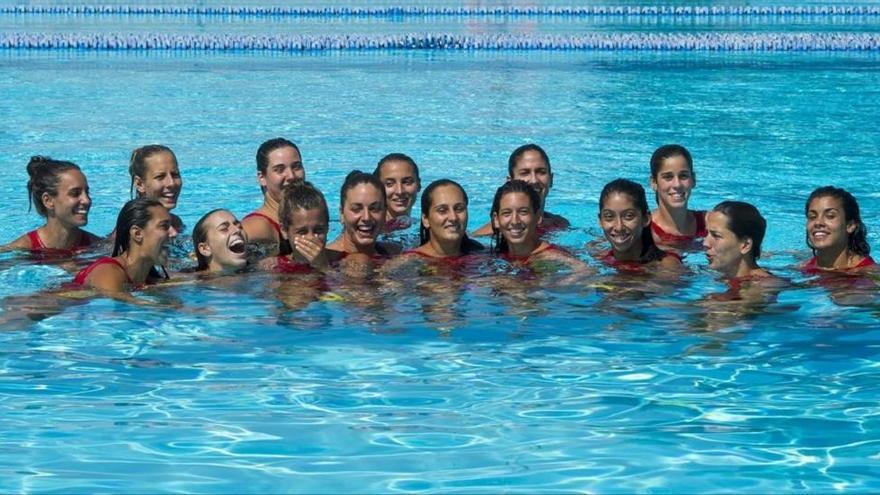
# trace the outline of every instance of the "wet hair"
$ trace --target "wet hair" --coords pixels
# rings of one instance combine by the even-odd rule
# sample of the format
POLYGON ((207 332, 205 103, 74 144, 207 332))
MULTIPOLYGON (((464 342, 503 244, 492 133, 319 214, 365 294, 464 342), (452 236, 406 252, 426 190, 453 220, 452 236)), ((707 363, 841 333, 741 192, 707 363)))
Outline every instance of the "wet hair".
MULTIPOLYGON (((469 202, 468 196, 462 186, 456 182, 448 179, 441 179, 431 182, 422 194, 420 203, 422 216, 428 216, 433 203, 433 193, 437 188, 445 186, 452 186, 457 188, 461 193, 464 199, 465 207, 469 202)), ((460 249, 462 254, 467 254, 484 249, 483 245, 476 241, 469 238, 465 232, 461 240, 460 249)), ((420 238, 420 246, 428 243, 430 239, 430 230, 423 225, 420 220, 420 230, 419 234, 420 238)))
POLYGON ((749 253, 753 256, 755 260, 759 259, 761 254, 761 246, 766 230, 766 221, 755 206, 741 201, 723 201, 714 207, 713 211, 723 214, 727 217, 727 228, 739 239, 750 238, 752 241, 752 246, 749 253))
POLYGON ((510 180, 497 189, 493 201, 490 213, 490 218, 493 218, 492 222, 493 236, 493 247, 492 251, 497 254, 506 253, 509 251, 509 246, 500 231, 495 225, 494 216, 497 215, 500 209, 500 202, 505 195, 515 193, 521 193, 526 194, 529 199, 532 211, 537 214, 541 208, 541 199, 539 194, 536 189, 526 182, 521 180, 510 180))
POLYGON ((363 184, 370 184, 377 188, 380 192, 382 200, 382 207, 384 212, 386 204, 386 194, 384 186, 381 182, 375 175, 366 173, 359 170, 352 170, 346 177, 340 189, 340 209, 344 208, 345 200, 347 192, 357 186, 363 184))
POLYGON ((206 224, 208 219, 217 212, 230 211, 221 207, 210 211, 201 217, 194 227, 192 233, 192 241, 197 261, 197 265, 194 271, 202 271, 207 269, 209 264, 208 258, 201 253, 198 248, 198 245, 207 241, 207 235, 208 233, 206 224))
POLYGON ((408 163, 412 168, 416 181, 420 181, 419 168, 413 159, 407 155, 402 153, 390 153, 379 160, 379 161, 373 173, 373 175, 381 180, 381 168, 387 163, 391 161, 402 161, 408 163))
MULTIPOLYGON (((115 230, 116 234, 112 255, 114 257, 121 255, 130 248, 130 230, 134 225, 144 229, 152 217, 150 213, 150 208, 156 207, 165 208, 158 200, 142 197, 128 201, 121 209, 117 219, 115 230)), ((154 278, 160 277, 154 266, 150 271, 149 277, 154 278)), ((164 278, 169 278, 166 273, 164 278)))
MULTIPOLYGON (((269 163, 268 160, 268 155, 274 151, 281 148, 290 147, 294 149, 301 157, 301 153, 299 147, 291 141, 284 138, 279 137, 277 138, 269 139, 260 145, 256 153, 256 168, 261 174, 266 175, 269 163)), ((261 186, 261 190, 265 193, 265 187, 261 186)))
MULTIPOLYGON (((853 195, 844 189, 831 186, 825 186, 816 189, 811 193, 805 204, 805 214, 809 213, 810 203, 815 199, 822 197, 830 197, 838 199, 842 204, 846 225, 853 221, 856 225, 855 231, 847 236, 847 249, 852 252, 861 256, 868 256, 870 251, 870 247, 867 241, 867 229, 861 218, 859 206, 857 201, 853 195)), ((807 244, 811 248, 815 256, 815 250, 810 243, 809 238, 809 233, 806 234, 807 244)))
POLYGON ((54 160, 48 157, 40 156, 32 156, 27 165, 27 171, 29 178, 27 184, 27 188, 29 196, 29 212, 32 205, 40 216, 47 217, 48 212, 42 201, 42 195, 45 193, 52 197, 58 196, 58 187, 60 180, 60 175, 65 172, 72 170, 81 171, 78 165, 68 161, 54 160))
POLYGON ((537 144, 529 143, 516 148, 509 157, 508 162, 508 177, 513 178, 514 170, 520 158, 528 151, 535 151, 539 153, 546 164, 549 172, 552 173, 551 163, 548 156, 544 150, 539 146, 537 144))
POLYGON ((683 146, 676 144, 666 144, 656 149, 652 155, 650 161, 650 167, 651 177, 656 180, 663 163, 667 158, 671 158, 676 156, 680 156, 684 157, 692 175, 694 174, 692 157, 689 151, 683 146))
MULTIPOLYGON (((639 184, 633 181, 621 178, 618 178, 606 184, 601 192, 599 202, 599 212, 600 216, 608 197, 612 194, 624 194, 630 197, 636 207, 643 216, 649 216, 650 213, 646 197, 645 189, 639 184)), ((646 263, 661 260, 666 256, 666 253, 657 247, 654 241, 649 224, 643 228, 641 235, 642 247, 639 258, 639 263, 646 263)))
MULTIPOLYGON (((131 185, 130 187, 132 198, 135 198, 135 176, 144 179, 147 172, 147 167, 146 160, 155 155, 161 153, 169 153, 177 166, 177 160, 176 156, 170 148, 166 146, 158 144, 151 144, 134 149, 131 154, 129 168, 129 172, 131 179, 131 185)), ((140 192, 136 196, 141 197, 140 192)))
POLYGON ((329 214, 326 201, 322 193, 308 181, 295 181, 288 184, 284 189, 282 193, 282 199, 279 209, 279 219, 283 230, 287 231, 290 226, 292 214, 296 210, 307 210, 320 209, 323 215, 324 224, 329 225, 329 214))

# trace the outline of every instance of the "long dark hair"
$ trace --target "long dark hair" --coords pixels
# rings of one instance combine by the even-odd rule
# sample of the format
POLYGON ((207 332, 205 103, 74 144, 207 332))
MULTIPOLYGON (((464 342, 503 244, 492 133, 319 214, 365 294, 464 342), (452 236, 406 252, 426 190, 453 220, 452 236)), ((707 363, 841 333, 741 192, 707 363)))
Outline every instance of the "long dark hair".
POLYGON ((551 164, 547 153, 538 145, 533 143, 529 143, 516 148, 511 154, 508 159, 508 177, 513 179, 513 172, 521 156, 528 151, 535 151, 539 153, 546 164, 548 173, 552 172, 551 164))
MULTIPOLYGON (((421 209, 421 215, 427 217, 433 204, 433 193, 437 188, 445 186, 452 186, 457 188, 461 193, 464 199, 465 207, 469 202, 468 196, 462 186, 456 182, 449 179, 440 179, 429 184, 422 194, 420 203, 421 209)), ((461 240, 460 248, 461 254, 469 254, 475 251, 479 251, 484 249, 483 245, 476 241, 469 238, 465 232, 461 240)), ((420 220, 420 246, 428 243, 430 239, 430 231, 420 220)))
MULTIPOLYGON (((120 255, 129 250, 131 241, 130 234, 130 230, 134 225, 144 229, 151 219, 150 208, 155 207, 165 208, 159 201, 143 197, 129 200, 121 209, 117 219, 115 231, 116 233, 112 254, 113 258, 120 255)), ((149 277, 154 278, 160 277, 154 266, 149 273, 149 277)), ((169 278, 166 273, 164 278, 169 278)))
POLYGON ((223 208, 218 208, 210 211, 201 217, 194 227, 192 233, 192 241, 197 261, 197 265, 194 271, 202 271, 208 269, 209 261, 199 250, 198 245, 207 241, 207 233, 206 222, 213 214, 227 210, 223 208))
POLYGON ((727 227, 738 239, 749 238, 752 240, 752 246, 750 252, 755 260, 759 259, 761 254, 761 246, 766 230, 766 221, 755 206, 748 203, 737 201, 724 201, 715 206, 713 211, 723 214, 727 217, 727 227))
POLYGON ((536 214, 541 210, 541 199, 539 194, 536 189, 526 182, 521 180, 510 180, 499 187, 496 191, 490 213, 490 218, 492 218, 493 242, 493 247, 492 251, 497 254, 508 253, 509 247, 501 232, 495 225, 494 217, 497 215, 500 209, 500 202, 504 195, 515 193, 521 193, 526 194, 529 199, 532 211, 536 214))
POLYGON ((58 187, 60 180, 60 175, 65 172, 72 170, 81 171, 78 165, 68 161, 54 160, 48 157, 40 156, 32 156, 27 165, 27 171, 29 178, 27 184, 27 188, 29 196, 29 210, 33 207, 40 216, 47 217, 48 213, 46 208, 42 201, 42 194, 47 193, 52 197, 58 196, 58 187))
MULTIPOLYGON (((845 223, 856 222, 856 227, 855 231, 847 236, 847 249, 852 252, 861 256, 868 256, 870 252, 870 247, 867 241, 867 229, 861 218, 859 206, 857 201, 853 195, 844 189, 831 186, 824 186, 814 190, 810 195, 805 204, 805 215, 809 213, 809 206, 812 201, 820 197, 831 197, 840 200, 843 206, 845 223)), ((815 255, 816 251, 810 243, 809 236, 809 232, 806 232, 806 241, 815 255)))
MULTIPOLYGON (((611 194, 624 194, 630 197, 636 207, 644 217, 650 215, 645 190, 641 185, 633 181, 621 178, 618 178, 606 184, 601 192, 599 202, 599 213, 600 215, 606 201, 611 194)), ((666 256, 666 253, 658 248, 654 241, 649 224, 642 229, 641 236, 642 246, 639 258, 639 263, 646 263, 661 260, 666 256)))
POLYGON ((134 189, 135 178, 139 177, 144 180, 147 171, 146 160, 150 157, 160 153, 169 153, 174 160, 176 166, 177 164, 177 157, 169 147, 159 144, 152 144, 137 148, 133 151, 130 158, 129 171, 131 180, 130 191, 133 198, 135 197, 134 189))

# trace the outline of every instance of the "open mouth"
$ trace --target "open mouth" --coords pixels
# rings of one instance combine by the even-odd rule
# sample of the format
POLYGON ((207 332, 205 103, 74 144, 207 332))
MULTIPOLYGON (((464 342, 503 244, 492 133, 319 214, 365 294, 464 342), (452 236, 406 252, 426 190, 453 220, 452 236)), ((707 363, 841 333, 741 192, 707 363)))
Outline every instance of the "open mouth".
POLYGON ((246 244, 240 236, 232 237, 227 246, 230 252, 234 254, 242 255, 246 253, 246 244))

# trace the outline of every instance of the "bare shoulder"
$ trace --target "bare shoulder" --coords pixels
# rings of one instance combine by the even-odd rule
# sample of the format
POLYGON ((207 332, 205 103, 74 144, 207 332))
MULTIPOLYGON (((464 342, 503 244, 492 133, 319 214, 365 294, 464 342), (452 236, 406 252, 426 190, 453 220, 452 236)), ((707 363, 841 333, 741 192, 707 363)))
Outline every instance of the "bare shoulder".
POLYGON ((27 234, 24 234, 16 239, 5 245, 0 246, 0 252, 8 251, 13 250, 23 250, 31 248, 31 243, 29 238, 27 234))
POLYGON ((89 274, 86 280, 87 285, 103 292, 115 293, 124 291, 127 277, 123 268, 113 263, 104 263, 95 267, 89 274))

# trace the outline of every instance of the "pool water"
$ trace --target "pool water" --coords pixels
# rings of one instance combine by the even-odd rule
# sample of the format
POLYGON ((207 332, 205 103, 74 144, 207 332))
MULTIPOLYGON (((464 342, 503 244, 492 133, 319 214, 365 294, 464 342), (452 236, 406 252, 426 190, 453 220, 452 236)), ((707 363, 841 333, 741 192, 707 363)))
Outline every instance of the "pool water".
MULTIPOLYGON (((135 146, 160 141, 176 151, 185 183, 177 212, 189 226, 210 209, 227 206, 241 217, 261 204, 253 157, 258 144, 281 135, 300 144, 308 178, 324 191, 331 206, 332 238, 338 233, 338 187, 351 168, 370 170, 386 152, 406 152, 420 164, 423 185, 444 176, 461 182, 469 192, 471 228, 485 222, 494 189, 504 180, 508 153, 525 142, 537 142, 550 154, 555 178, 547 208, 570 219, 574 228, 552 238, 595 266, 584 245, 598 238, 597 199, 604 183, 621 176, 647 183, 649 154, 664 142, 684 143, 693 153, 698 181, 691 205, 704 210, 727 198, 755 203, 769 220, 762 264, 792 283, 768 300, 752 304, 723 304, 710 297, 726 290, 698 252, 686 257, 687 273, 675 282, 622 276, 608 271, 570 285, 562 273, 530 277, 490 265, 468 278, 408 273, 363 283, 331 276, 331 293, 312 290, 299 279, 257 274, 168 287, 141 294, 161 306, 139 306, 102 298, 60 302, 46 293, 72 278, 63 266, 38 264, 10 253, 0 256, 0 492, 374 493, 379 492, 623 492, 664 493, 875 492, 880 490, 880 309, 873 284, 825 283, 803 276, 795 266, 810 255, 804 243, 804 201, 811 190, 826 183, 845 187, 859 199, 873 248, 877 248, 880 69, 877 52, 789 52, 470 50, 250 51, 2 49, 0 55, 0 183, 6 184, 2 244, 42 223, 27 207, 25 163, 35 153, 74 161, 87 173, 94 201, 88 230, 106 235, 129 192, 127 157, 135 146)), ((131 32, 152 27, 186 33, 189 17, 0 15, 2 32, 131 32)), ((880 16, 810 17, 792 21, 747 16, 697 20, 701 27, 671 16, 668 30, 788 30, 878 33, 880 16)), ((384 18, 328 18, 329 32, 390 33, 432 29, 432 20, 415 16, 402 28, 386 28, 384 18)), ((515 32, 562 29, 565 20, 477 17, 471 23, 515 32)), ((205 29, 242 34, 275 25, 271 18, 211 17, 205 29)), ((650 30, 650 20, 613 17, 605 30, 650 30)), ((282 29, 322 29, 315 18, 283 18, 282 29)), ((597 28, 602 18, 568 19, 571 32, 597 28)), ((467 18, 441 18, 442 32, 465 28, 467 18)))

